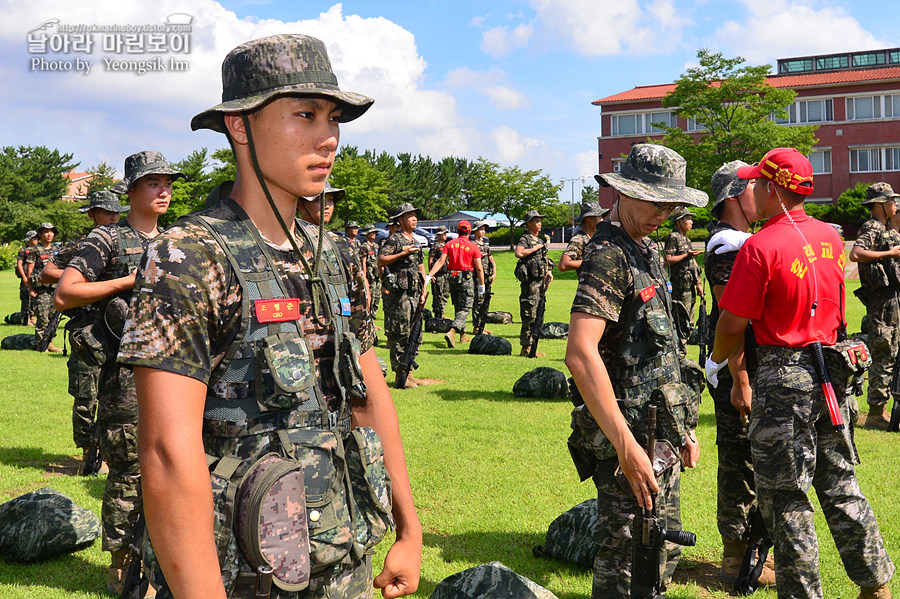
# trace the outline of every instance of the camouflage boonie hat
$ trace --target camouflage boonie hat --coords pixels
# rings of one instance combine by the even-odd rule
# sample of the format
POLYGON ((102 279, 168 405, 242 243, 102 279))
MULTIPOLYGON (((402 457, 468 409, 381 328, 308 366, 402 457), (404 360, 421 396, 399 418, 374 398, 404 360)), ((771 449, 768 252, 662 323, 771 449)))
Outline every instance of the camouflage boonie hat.
POLYGON ((412 204, 407 202, 400 205, 398 209, 396 214, 391 217, 392 220, 396 220, 403 215, 410 212, 416 212, 418 216, 419 209, 414 207, 412 204))
POLYGON ((125 159, 125 176, 121 182, 122 186, 127 192, 137 180, 143 177, 151 175, 169 175, 169 176, 185 178, 184 174, 172 168, 166 159, 160 152, 152 151, 142 151, 131 155, 125 159))
POLYGON ((670 148, 655 144, 637 144, 632 147, 627 159, 623 162, 619 173, 608 173, 595 175, 596 182, 605 187, 613 187, 616 191, 638 200, 668 203, 683 203, 701 207, 707 204, 708 196, 705 192, 685 186, 686 161, 682 156, 670 148))
POLYGON ((89 199, 89 204, 78 208, 79 212, 85 213, 95 208, 103 209, 111 212, 120 213, 128 210, 128 206, 124 206, 120 203, 118 195, 108 190, 101 190, 90 194, 89 199))
POLYGON ((120 195, 126 194, 128 190, 125 186, 123 181, 119 180, 107 190, 115 194, 120 195))
POLYGON ((900 195, 894 192, 891 185, 885 182, 880 182, 869 186, 866 190, 866 200, 861 204, 866 205, 890 201, 896 198, 900 197, 900 195))
POLYGON ((736 197, 743 193, 747 186, 748 180, 737 177, 736 172, 738 168, 742 167, 749 166, 746 162, 739 160, 735 160, 724 164, 714 173, 711 179, 711 186, 715 199, 714 205, 712 206, 711 210, 716 217, 716 208, 720 206, 726 199, 736 197))
POLYGON ((682 206, 677 209, 670 215, 670 219, 673 223, 681 219, 688 217, 693 217, 693 215, 687 207, 682 206))
POLYGON ((37 231, 35 230, 30 230, 26 232, 25 237, 25 241, 27 242, 36 237, 37 235, 37 231))
MULTIPOLYGON (((345 197, 346 193, 344 189, 332 187, 327 180, 324 187, 323 192, 322 192, 326 198, 336 202, 345 197)), ((309 201, 318 201, 319 195, 315 196, 301 196, 302 199, 309 201)))
POLYGON ((370 233, 376 232, 377 228, 372 224, 364 226, 360 229, 359 233, 362 235, 367 235, 370 233))
POLYGON ((434 231, 434 234, 445 234, 449 232, 448 228, 446 226, 440 225, 442 226, 438 226, 434 231))
POLYGON ((345 229, 355 228, 360 229, 359 224, 354 221, 350 221, 345 225, 345 229))
POLYGON ((53 233, 59 232, 51 222, 46 222, 46 221, 42 223, 41 224, 37 230, 37 234, 39 234, 41 230, 51 230, 55 232, 53 233))
POLYGON ((222 64, 223 102, 195 116, 191 122, 191 129, 196 130, 204 128, 226 133, 223 119, 224 113, 250 111, 276 97, 286 95, 326 96, 339 104, 343 111, 339 120, 344 123, 358 118, 373 104, 373 99, 358 93, 341 91, 331 65, 325 45, 322 41, 309 36, 297 34, 279 34, 247 42, 238 46, 229 52, 222 64))
POLYGON ((609 209, 605 209, 600 206, 599 202, 588 202, 586 203, 582 203, 580 207, 580 212, 574 219, 575 224, 581 224, 584 218, 593 216, 602 217, 609 212, 609 209))
POLYGON ((521 222, 522 225, 524 225, 532 219, 535 218, 544 218, 546 215, 540 214, 538 210, 529 210, 524 216, 521 222))

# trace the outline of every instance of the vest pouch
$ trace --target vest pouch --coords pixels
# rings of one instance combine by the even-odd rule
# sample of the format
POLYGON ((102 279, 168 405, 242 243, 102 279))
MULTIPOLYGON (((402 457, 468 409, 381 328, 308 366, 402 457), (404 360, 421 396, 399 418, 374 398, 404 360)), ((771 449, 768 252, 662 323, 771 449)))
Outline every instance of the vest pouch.
MULTIPOLYGON (((571 425, 573 432, 569 439, 570 454, 573 446, 580 456, 587 452, 593 455, 596 460, 600 461, 616 457, 616 451, 614 446, 599 427, 586 405, 582 405, 574 408, 571 414, 572 418, 571 425)), ((576 468, 583 467, 576 461, 576 468)), ((579 475, 583 477, 583 472, 579 471, 579 475)))
POLYGON ((542 278, 544 275, 544 264, 542 259, 537 258, 533 258, 529 260, 528 269, 528 273, 529 277, 535 279, 542 278))
POLYGON ((303 467, 299 462, 286 459, 277 453, 268 453, 255 462, 244 476, 240 484, 235 502, 235 529, 238 545, 244 557, 254 571, 261 565, 269 565, 274 569, 273 582, 280 589, 291 592, 303 590, 308 586, 310 575, 310 548, 307 521, 303 467))
POLYGON ((867 263, 860 264, 859 270, 858 268, 861 285, 870 290, 878 290, 888 288, 890 284, 885 266, 880 259, 867 263))
POLYGON ((651 402, 659 406, 658 423, 659 439, 669 441, 676 447, 683 445, 683 437, 687 432, 697 427, 699 416, 699 399, 686 384, 679 382, 665 383, 651 393, 651 402))
POLYGON ((391 482, 385 466, 382 442, 373 428, 367 427, 360 427, 352 430, 345 443, 352 496, 356 506, 355 522, 356 530, 356 542, 366 551, 381 541, 387 531, 393 528, 393 520, 391 514, 392 503, 391 482))
POLYGON ((514 274, 516 279, 521 282, 525 282, 528 278, 527 269, 526 265, 520 259, 517 264, 514 270, 514 274))
POLYGON ((340 339, 337 349, 337 358, 334 362, 335 366, 335 377, 344 393, 346 398, 361 399, 365 398, 367 390, 360 364, 361 344, 355 334, 348 332, 339 335, 340 339))
POLYGON ((295 331, 268 335, 262 340, 257 358, 256 399, 261 411, 283 410, 294 407, 306 402, 311 397, 305 390, 311 387, 315 382, 314 357, 307 339, 300 335, 295 331))
POLYGON ((292 429, 285 432, 303 470, 306 502, 306 517, 309 534, 311 573, 315 575, 341 562, 348 556, 356 536, 345 483, 346 460, 343 441, 335 432, 326 430, 292 429))
POLYGON ((86 350, 84 354, 92 361, 94 366, 99 367, 103 366, 111 357, 111 352, 107 349, 106 336, 104 331, 104 327, 97 326, 93 323, 84 327, 73 330, 71 336, 73 343, 80 345, 86 350))
POLYGON ((668 315, 659 303, 654 298, 644 306, 645 313, 644 318, 647 325, 648 334, 647 339, 653 348, 660 349, 667 347, 672 331, 672 325, 668 315))

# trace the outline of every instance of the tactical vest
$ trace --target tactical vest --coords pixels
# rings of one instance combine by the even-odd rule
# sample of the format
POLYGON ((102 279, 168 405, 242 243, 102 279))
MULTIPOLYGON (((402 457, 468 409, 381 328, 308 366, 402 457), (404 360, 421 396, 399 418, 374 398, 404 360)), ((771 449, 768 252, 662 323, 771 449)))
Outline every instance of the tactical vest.
MULTIPOLYGON (((216 513, 216 541, 226 589, 237 582, 253 582, 253 570, 243 561, 238 562, 239 548, 233 528, 235 521, 235 494, 242 492, 241 479, 259 457, 274 452, 304 466, 306 517, 310 540, 310 562, 313 575, 324 572, 345 560, 358 559, 382 537, 390 522, 390 486, 386 475, 373 477, 365 458, 382 456, 380 441, 370 428, 350 429, 350 398, 365 398, 366 391, 359 362, 360 344, 349 325, 348 271, 328 232, 323 239, 323 256, 319 271, 328 297, 327 311, 333 315, 335 356, 334 372, 342 400, 337 411, 330 411, 321 386, 317 382, 315 356, 299 320, 261 322, 258 317, 261 306, 276 310, 286 307, 270 300, 291 300, 265 243, 243 210, 229 198, 217 207, 182 217, 206 229, 221 246, 241 287, 241 322, 239 332, 210 378, 204 411, 203 439, 211 474, 216 513), (375 496, 383 497, 382 505, 368 505, 375 496), (236 578, 228 562, 241 568, 236 578), (223 206, 230 208, 230 214, 220 218, 223 206), (358 487, 366 487, 360 496, 358 487)), ((319 228, 302 221, 294 222, 309 247, 317 247, 319 228)))
MULTIPOLYGON (((144 247, 140 233, 131 227, 126 219, 109 226, 117 232, 117 259, 113 265, 102 273, 100 280, 112 280, 130 275, 137 269, 144 252, 144 247)), ((113 356, 118 353, 118 345, 127 315, 128 306, 132 293, 130 289, 102 299, 95 304, 101 319, 114 337, 108 341, 112 344, 110 350, 113 356)))
POLYGON ((490 276, 494 274, 493 264, 490 259, 491 252, 490 249, 490 243, 486 236, 479 241, 475 241, 475 242, 482 254, 482 263, 486 284, 490 283, 490 276))
MULTIPOLYGON (((526 279, 541 279, 546 276, 549 267, 547 255, 547 244, 542 244, 543 248, 519 260, 517 267, 523 271, 526 279)), ((529 240, 529 249, 535 246, 540 241, 533 241, 534 237, 527 233, 522 237, 527 236, 529 240)))

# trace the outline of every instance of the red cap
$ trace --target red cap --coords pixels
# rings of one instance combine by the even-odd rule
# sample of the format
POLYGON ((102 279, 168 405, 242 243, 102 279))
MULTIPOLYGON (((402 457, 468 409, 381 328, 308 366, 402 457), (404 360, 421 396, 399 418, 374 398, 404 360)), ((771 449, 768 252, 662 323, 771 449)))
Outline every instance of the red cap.
POLYGON ((773 181, 777 185, 794 192, 805 195, 811 194, 813 190, 813 171, 809 159, 794 148, 776 148, 769 151, 757 165, 737 168, 736 176, 741 179, 749 179, 762 178, 773 181))
POLYGON ((461 220, 463 221, 460 221, 457 227, 458 232, 459 231, 464 231, 469 232, 471 231, 471 227, 470 223, 466 220, 461 220))

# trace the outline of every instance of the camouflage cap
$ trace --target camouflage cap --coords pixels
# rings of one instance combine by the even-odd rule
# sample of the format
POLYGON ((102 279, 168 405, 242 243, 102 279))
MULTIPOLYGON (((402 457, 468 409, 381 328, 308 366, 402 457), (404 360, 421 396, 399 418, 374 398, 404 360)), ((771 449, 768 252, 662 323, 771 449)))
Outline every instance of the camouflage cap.
POLYGON ((449 232, 448 228, 444 225, 440 225, 434 230, 434 234, 445 234, 449 232))
POLYGON ((346 122, 356 119, 368 110, 374 100, 361 94, 341 91, 331 65, 325 45, 321 40, 301 34, 281 34, 250 41, 238 46, 229 52, 222 64, 222 103, 195 116, 191 122, 192 131, 204 128, 226 133, 223 118, 225 113, 251 110, 278 96, 289 95, 325 96, 337 102, 343 110, 340 122, 346 122))
POLYGON ((397 210, 396 214, 391 217, 392 220, 396 220, 403 215, 410 212, 416 212, 418 216, 419 209, 414 207, 411 203, 406 202, 400 205, 397 210))
POLYGON ((345 229, 355 228, 359 229, 360 228, 359 224, 354 221, 350 220, 345 226, 345 229))
POLYGON ((130 155, 125 160, 125 175, 121 182, 122 186, 126 191, 131 189, 132 185, 138 180, 143 177, 151 175, 169 175, 169 176, 185 178, 184 174, 174 169, 160 152, 152 151, 143 151, 130 155))
POLYGON ((484 220, 476 220, 476 221, 472 223, 472 231, 474 232, 483 227, 485 228, 488 226, 486 221, 484 220))
POLYGON ((523 217, 521 222, 522 226, 534 218, 543 218, 546 216, 539 213, 539 211, 535 209, 527 211, 523 217))
POLYGON ((89 195, 89 201, 88 205, 80 207, 78 210, 83 213, 95 208, 106 210, 110 212, 120 213, 130 209, 120 203, 118 195, 108 190, 95 191, 89 195))
POLYGON ((577 224, 581 224, 584 218, 593 216, 602 217, 609 212, 609 209, 605 209, 600 206, 599 202, 587 202, 580 205, 580 213, 575 217, 574 222, 577 224))
POLYGON ((370 224, 361 228, 359 232, 362 235, 368 235, 369 233, 373 233, 377 231, 377 228, 373 225, 375 224, 370 224))
POLYGON ((694 216, 687 207, 683 206, 677 209, 670 215, 670 219, 673 223, 681 219, 688 217, 692 218, 694 216))
POLYGON ((713 175, 711 179, 711 185, 713 193, 715 197, 715 202, 711 209, 716 216, 716 208, 720 206, 726 199, 736 197, 742 193, 747 188, 748 180, 737 177, 736 172, 738 168, 742 167, 749 166, 746 162, 739 160, 735 160, 723 164, 713 175))
MULTIPOLYGON (((323 191, 326 198, 336 202, 344 198, 346 194, 345 190, 342 188, 338 188, 332 187, 328 181, 326 181, 323 191)), ((318 200, 319 196, 301 196, 302 199, 309 201, 314 201, 318 200)))
POLYGON ((55 226, 50 222, 44 221, 46 222, 42 222, 37 231, 39 235, 42 230, 51 230, 55 232, 57 232, 57 230, 55 226))
POLYGON ((37 231, 35 230, 30 230, 26 232, 25 237, 25 241, 27 242, 36 237, 37 235, 37 231))
POLYGON ((891 185, 885 182, 878 182, 866 188, 866 200, 861 203, 865 205, 890 201, 896 198, 900 197, 900 195, 894 192, 891 185))
POLYGON ((686 186, 686 161, 682 156, 670 148, 655 144, 634 144, 626 160, 622 163, 620 172, 595 175, 595 179, 601 186, 610 187, 625 195, 639 200, 668 203, 683 203, 701 207, 707 204, 708 196, 705 192, 686 186))

